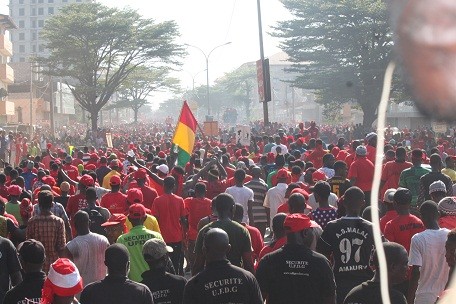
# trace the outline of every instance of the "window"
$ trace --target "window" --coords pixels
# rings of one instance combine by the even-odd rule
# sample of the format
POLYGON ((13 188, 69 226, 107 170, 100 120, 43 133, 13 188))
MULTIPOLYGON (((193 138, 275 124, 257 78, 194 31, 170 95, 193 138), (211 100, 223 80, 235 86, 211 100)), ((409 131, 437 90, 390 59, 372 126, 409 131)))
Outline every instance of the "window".
POLYGON ((32 53, 36 53, 36 45, 32 45, 32 53))
POLYGON ((44 27, 44 20, 38 20, 38 27, 40 28, 44 27))
POLYGON ((19 20, 19 28, 24 28, 25 26, 25 21, 23 20, 19 20))
POLYGON ((19 4, 24 4, 24 0, 19 0, 19 4))
POLYGON ((25 46, 23 45, 19 45, 19 53, 25 53, 25 46))
POLYGON ((36 20, 32 20, 31 24, 33 25, 30 27, 35 28, 36 28, 36 20))
POLYGON ((38 0, 38 3, 44 3, 44 0, 38 0))
POLYGON ((49 15, 53 15, 54 13, 54 7, 48 7, 48 13, 49 15))
POLYGON ((36 16, 36 8, 31 8, 31 16, 36 16))
POLYGON ((36 4, 36 0, 31 0, 32 5, 33 4, 36 4))
POLYGON ((34 32, 32 34, 32 39, 33 41, 37 40, 37 34, 38 33, 34 32))
POLYGON ((19 61, 21 62, 25 62, 25 58, 24 57, 20 57, 19 61))
POLYGON ((40 7, 42 8, 38 8, 38 15, 43 15, 44 13, 44 8, 40 7))
POLYGON ((54 0, 48 0, 48 3, 54 3, 54 0))
POLYGON ((20 8, 19 11, 19 16, 24 16, 25 14, 25 9, 24 8, 20 8))
POLYGON ((19 40, 25 40, 25 33, 19 33, 19 40))
POLYGON ((69 0, 62 0, 63 3, 65 3, 69 0))
POLYGON ((41 45, 40 43, 39 48, 39 52, 43 52, 44 50, 44 45, 41 45))

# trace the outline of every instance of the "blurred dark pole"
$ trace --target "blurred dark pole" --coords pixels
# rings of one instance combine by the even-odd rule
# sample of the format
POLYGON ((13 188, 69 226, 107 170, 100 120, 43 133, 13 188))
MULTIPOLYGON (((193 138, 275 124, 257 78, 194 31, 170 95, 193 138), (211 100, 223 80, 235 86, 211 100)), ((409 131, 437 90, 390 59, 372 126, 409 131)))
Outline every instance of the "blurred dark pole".
MULTIPOLYGON (((261 18, 261 7, 260 0, 257 0, 258 21, 259 33, 260 56, 263 68, 263 71, 265 71, 264 51, 263 42, 262 19, 261 18)), ((268 102, 269 101, 265 100, 261 102, 263 103, 263 108, 264 124, 265 126, 269 125, 268 108, 268 102)), ((266 73, 263 73, 263 82, 265 86, 267 82, 266 76, 267 77, 266 73)))

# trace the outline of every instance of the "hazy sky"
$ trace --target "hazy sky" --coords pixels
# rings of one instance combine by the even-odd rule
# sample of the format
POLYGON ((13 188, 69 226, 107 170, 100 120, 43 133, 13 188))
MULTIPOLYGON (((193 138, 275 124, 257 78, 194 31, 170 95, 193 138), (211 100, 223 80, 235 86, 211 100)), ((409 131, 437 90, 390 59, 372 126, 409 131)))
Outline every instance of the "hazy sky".
MULTIPOLYGON (((198 46, 207 53, 215 46, 228 42, 233 42, 214 51, 210 57, 209 69, 211 82, 215 79, 249 61, 259 60, 258 30, 256 0, 124 0, 100 0, 104 5, 122 7, 128 6, 137 10, 146 17, 153 18, 158 21, 169 20, 175 20, 179 26, 181 34, 181 42, 198 46)), ((265 55, 272 55, 280 51, 278 47, 279 41, 267 34, 277 21, 289 18, 289 14, 279 0, 261 0, 262 9, 265 55)), ((203 55, 198 49, 188 48, 188 56, 184 59, 183 71, 179 74, 183 87, 192 88, 192 76, 205 69, 205 60, 203 55)), ((200 72, 195 79, 196 85, 206 84, 205 72, 200 72)), ((7 0, 0 0, 0 12, 8 13, 7 0)))

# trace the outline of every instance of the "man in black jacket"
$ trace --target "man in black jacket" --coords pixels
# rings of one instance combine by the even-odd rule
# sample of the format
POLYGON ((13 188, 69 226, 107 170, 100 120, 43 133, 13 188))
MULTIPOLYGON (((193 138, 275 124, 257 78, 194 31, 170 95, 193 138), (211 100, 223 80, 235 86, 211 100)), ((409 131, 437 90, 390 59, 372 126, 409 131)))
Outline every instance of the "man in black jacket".
POLYGON ((146 285, 151 290, 154 301, 155 304, 181 304, 183 300, 183 293, 186 282, 186 279, 180 276, 172 274, 166 271, 167 265, 169 261, 168 253, 172 252, 174 248, 167 246, 165 242, 159 239, 150 239, 143 245, 143 256, 150 269, 141 274, 143 279, 141 283, 146 285))
POLYGON ((30 300, 34 303, 39 303, 41 298, 43 284, 46 278, 46 274, 42 270, 45 259, 45 249, 42 243, 33 239, 29 239, 18 245, 18 256, 23 270, 25 274, 23 278, 23 281, 7 292, 3 301, 3 304, 10 304, 25 303, 30 300))
POLYGON ((262 304, 263 302, 259 286, 253 274, 239 267, 233 265, 228 261, 226 253, 231 249, 228 235, 225 231, 219 228, 212 228, 207 231, 204 238, 203 250, 206 258, 206 266, 204 270, 189 280, 184 291, 184 304, 199 304, 203 303, 208 304, 230 303, 247 304, 262 304))
POLYGON ((105 256, 105 264, 108 269, 108 274, 104 280, 92 283, 85 287, 81 294, 80 302, 86 304, 122 304, 126 303, 145 304, 154 304, 151 292, 148 287, 142 284, 129 280, 127 276, 130 264, 128 249, 123 244, 113 244, 106 249, 105 256))

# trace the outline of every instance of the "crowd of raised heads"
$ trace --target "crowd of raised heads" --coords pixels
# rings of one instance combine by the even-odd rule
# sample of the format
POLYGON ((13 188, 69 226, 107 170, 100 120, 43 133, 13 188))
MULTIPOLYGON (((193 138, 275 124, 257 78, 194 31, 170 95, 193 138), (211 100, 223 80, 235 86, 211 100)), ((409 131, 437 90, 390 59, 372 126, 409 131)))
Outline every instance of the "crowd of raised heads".
POLYGON ((234 128, 223 128, 216 137, 196 136, 193 152, 182 162, 178 148, 172 145, 174 126, 170 123, 129 125, 90 132, 77 125, 59 129, 56 136, 49 136, 43 129, 30 134, 1 131, 0 137, 0 304, 44 303, 49 304, 96 304, 137 303, 152 304, 253 303, 366 304, 381 303, 379 261, 375 247, 371 214, 378 211, 386 261, 389 293, 393 304, 433 304, 444 298, 451 288, 452 275, 456 262, 456 157, 454 129, 438 134, 425 127, 413 130, 388 127, 385 131, 385 149, 377 152, 377 134, 358 126, 319 126, 314 122, 290 126, 275 123, 265 127, 258 121, 250 125, 250 145, 241 145, 234 128), (378 210, 371 210, 371 196, 376 154, 383 155, 378 210))

